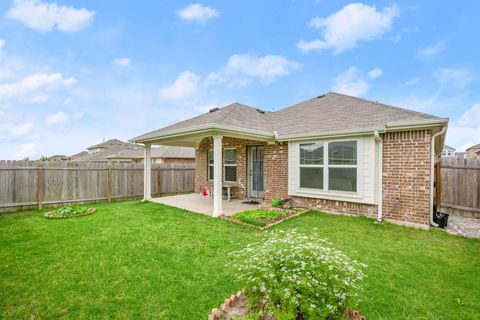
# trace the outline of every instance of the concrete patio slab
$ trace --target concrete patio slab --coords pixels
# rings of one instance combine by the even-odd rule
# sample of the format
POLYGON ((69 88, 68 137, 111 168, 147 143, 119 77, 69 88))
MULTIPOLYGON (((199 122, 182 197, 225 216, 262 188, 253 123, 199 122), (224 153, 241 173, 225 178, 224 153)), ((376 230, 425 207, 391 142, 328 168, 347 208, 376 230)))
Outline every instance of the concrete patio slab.
MULTIPOLYGON (((213 214, 213 199, 209 196, 205 197, 202 195, 195 193, 187 194, 153 198, 150 200, 153 202, 163 204, 212 216, 213 214)), ((222 203, 223 209, 223 214, 230 215, 244 211, 258 208, 258 205, 241 203, 245 200, 233 199, 229 202, 223 199, 222 203)))

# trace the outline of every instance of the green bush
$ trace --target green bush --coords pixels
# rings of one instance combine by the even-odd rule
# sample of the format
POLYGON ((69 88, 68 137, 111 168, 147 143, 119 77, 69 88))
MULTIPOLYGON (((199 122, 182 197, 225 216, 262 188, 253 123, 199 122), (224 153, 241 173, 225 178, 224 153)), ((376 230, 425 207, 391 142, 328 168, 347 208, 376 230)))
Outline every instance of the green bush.
POLYGON ((256 209, 254 210, 250 210, 234 214, 231 218, 247 223, 257 226, 262 226, 260 227, 266 226, 269 221, 277 219, 286 215, 284 212, 272 210, 266 210, 256 209))
POLYGON ((92 208, 80 207, 72 205, 65 205, 53 211, 52 211, 45 213, 45 217, 50 218, 67 218, 72 217, 83 216, 94 212, 95 209, 92 208))
POLYGON ((333 247, 331 243, 321 238, 317 234, 307 235, 299 233, 295 228, 287 231, 279 230, 267 234, 259 241, 249 245, 242 250, 232 253, 233 259, 231 265, 238 273, 238 281, 246 284, 247 295, 255 313, 261 316, 269 315, 281 319, 344 319, 347 307, 356 307, 359 301, 364 277, 363 269, 366 265, 351 259, 333 247))
POLYGON ((271 203, 272 207, 279 208, 283 207, 282 206, 281 199, 277 198, 273 198, 271 201, 271 203))

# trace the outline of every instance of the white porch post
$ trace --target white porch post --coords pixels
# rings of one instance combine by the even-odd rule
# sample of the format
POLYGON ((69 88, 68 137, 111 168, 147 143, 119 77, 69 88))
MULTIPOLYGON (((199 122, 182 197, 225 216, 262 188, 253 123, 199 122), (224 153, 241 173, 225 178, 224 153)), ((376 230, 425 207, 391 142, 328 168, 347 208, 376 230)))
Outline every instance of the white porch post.
POLYGON ((222 214, 222 136, 213 136, 213 144, 214 174, 214 191, 213 195, 214 203, 213 216, 216 217, 222 214))
POLYGON ((146 143, 144 150, 144 199, 142 200, 150 200, 151 198, 151 145, 147 144, 146 143))

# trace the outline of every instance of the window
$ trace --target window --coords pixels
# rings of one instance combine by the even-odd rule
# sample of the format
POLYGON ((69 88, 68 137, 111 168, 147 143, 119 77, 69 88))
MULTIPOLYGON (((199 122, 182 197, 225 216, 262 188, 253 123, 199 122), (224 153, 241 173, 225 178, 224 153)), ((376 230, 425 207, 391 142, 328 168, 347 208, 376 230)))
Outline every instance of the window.
POLYGON ((233 182, 237 181, 236 180, 237 174, 237 159, 236 155, 237 155, 236 149, 224 149, 223 159, 224 161, 224 181, 233 182))
POLYGON ((328 150, 329 190, 348 191, 353 192, 357 191, 357 141, 341 141, 339 142, 330 142, 328 145, 328 150))
MULTIPOLYGON (((236 149, 224 149, 223 154, 223 167, 224 181, 232 182, 236 181, 237 173, 237 160, 236 156, 237 154, 236 149)), ((214 176, 214 163, 213 150, 208 150, 208 160, 207 158, 208 165, 208 170, 207 174, 208 176, 208 180, 213 180, 214 176)))
POLYGON ((333 142, 321 142, 304 144, 300 144, 300 188, 304 188, 339 191, 357 192, 357 141, 335 141, 333 142), (325 157, 329 161, 324 161, 325 157))
POLYGON ((324 153, 324 147, 322 143, 311 143, 307 144, 300 144, 300 188, 306 188, 323 189, 323 175, 324 153))
POLYGON ((214 176, 214 165, 213 154, 213 150, 208 150, 208 170, 207 174, 208 176, 208 180, 213 180, 214 176))

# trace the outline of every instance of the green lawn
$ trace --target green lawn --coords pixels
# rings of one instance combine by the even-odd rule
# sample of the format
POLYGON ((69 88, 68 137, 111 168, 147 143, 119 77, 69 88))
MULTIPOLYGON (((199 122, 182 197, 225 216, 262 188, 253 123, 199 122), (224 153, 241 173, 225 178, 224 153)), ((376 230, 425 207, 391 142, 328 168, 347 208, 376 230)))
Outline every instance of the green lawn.
MULTIPOLYGON (((100 318, 116 318, 205 319, 209 311, 220 304, 226 297, 240 288, 233 280, 234 273, 224 266, 226 254, 254 240, 261 231, 213 218, 151 203, 131 202, 119 202, 110 204, 97 204, 98 212, 90 216, 61 220, 47 220, 37 211, 0 216, 0 318, 20 319, 24 318, 47 319, 64 318, 77 319, 100 318)), ((370 319, 478 319, 480 304, 480 241, 448 235, 439 231, 424 231, 387 224, 375 225, 371 219, 336 216, 311 212, 285 222, 273 228, 287 228, 296 227, 306 232, 320 232, 340 249, 368 264, 366 289, 360 311, 370 319)))

